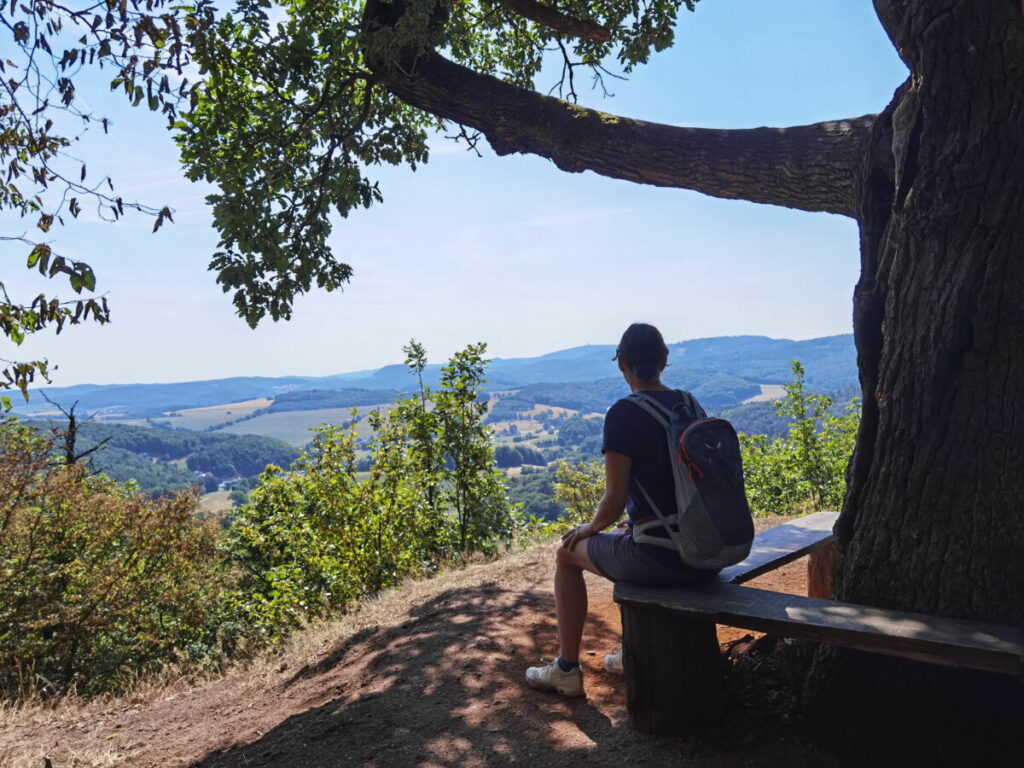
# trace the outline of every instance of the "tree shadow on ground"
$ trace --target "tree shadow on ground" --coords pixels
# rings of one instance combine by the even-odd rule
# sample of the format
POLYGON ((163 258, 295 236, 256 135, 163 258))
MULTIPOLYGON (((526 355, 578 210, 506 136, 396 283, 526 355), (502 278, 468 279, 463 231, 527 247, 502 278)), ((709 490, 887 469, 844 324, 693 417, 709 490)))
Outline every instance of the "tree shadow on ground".
MULTIPOLYGON (((553 598, 530 591, 511 591, 491 582, 473 590, 449 590, 410 611, 410 619, 399 626, 367 629, 348 639, 315 666, 301 669, 279 687, 281 696, 292 699, 292 709, 302 709, 256 740, 210 754, 195 765, 207 768, 234 766, 299 766, 488 765, 511 762, 539 765, 570 762, 601 749, 602 740, 625 719, 624 708, 612 719, 585 699, 569 700, 528 690, 521 682, 524 668, 556 648, 553 598)), ((587 627, 588 638, 609 648, 619 642, 618 629, 592 616, 587 627)))
POLYGON ((514 588, 492 582, 448 590, 401 613, 402 625, 369 627, 341 642, 317 663, 298 669, 269 694, 280 701, 259 702, 260 718, 237 724, 240 729, 279 718, 269 732, 239 731, 232 746, 207 753, 194 768, 361 766, 376 768, 407 766, 472 768, 513 763, 548 768, 585 765, 589 768, 620 768, 623 764, 685 765, 689 768, 736 768, 740 766, 835 767, 835 756, 819 751, 789 717, 793 705, 784 673, 771 661, 746 658, 746 673, 730 677, 731 707, 720 728, 696 741, 657 739, 636 731, 629 725, 623 679, 601 669, 601 656, 621 641, 617 611, 608 582, 588 575, 591 607, 584 636, 585 699, 569 699, 528 689, 522 679, 526 667, 550 659, 558 644, 547 568, 541 568, 514 588))

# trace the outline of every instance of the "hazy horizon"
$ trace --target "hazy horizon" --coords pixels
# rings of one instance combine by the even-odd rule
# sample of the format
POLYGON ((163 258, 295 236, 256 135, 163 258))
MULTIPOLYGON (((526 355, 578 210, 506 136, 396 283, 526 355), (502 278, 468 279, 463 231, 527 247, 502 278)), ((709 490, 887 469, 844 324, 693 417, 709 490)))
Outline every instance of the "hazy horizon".
MULTIPOLYGON (((108 382, 84 381, 67 384, 42 385, 29 387, 31 391, 86 386, 116 386, 155 385, 257 378, 277 379, 284 378, 322 379, 359 374, 372 374, 390 366, 403 365, 401 349, 398 349, 395 360, 372 368, 356 368, 349 370, 342 370, 324 374, 309 374, 298 372, 292 372, 273 374, 248 374, 242 373, 223 376, 153 381, 114 381, 108 382)), ((799 342, 853 335, 849 333, 830 334, 803 338, 777 337, 756 333, 739 333, 714 336, 706 336, 674 340, 666 338, 666 343, 670 346, 708 340, 751 337, 769 339, 773 341, 786 341, 799 342)), ((617 343, 617 339, 607 341, 593 342, 539 352, 533 355, 502 356, 493 354, 488 344, 487 358, 491 361, 508 361, 539 358, 552 354, 595 346, 607 346, 612 347, 617 343)), ((430 356, 429 365, 439 365, 445 363, 447 359, 430 356)), ((15 407, 23 402, 19 395, 15 400, 15 407)), ((615 375, 611 368, 609 376, 615 375)))

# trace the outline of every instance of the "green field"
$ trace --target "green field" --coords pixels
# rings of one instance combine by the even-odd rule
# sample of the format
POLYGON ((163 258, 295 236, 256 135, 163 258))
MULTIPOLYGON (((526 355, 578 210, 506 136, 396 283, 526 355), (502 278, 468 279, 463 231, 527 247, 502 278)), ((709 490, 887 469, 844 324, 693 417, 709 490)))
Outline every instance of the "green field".
POLYGON ((177 411, 172 415, 162 417, 160 421, 169 421, 172 427, 193 430, 202 430, 247 416, 256 410, 269 406, 272 401, 264 397, 251 400, 206 407, 177 411))
POLYGON ((358 435, 364 437, 370 435, 370 428, 364 417, 369 411, 387 406, 365 406, 356 409, 346 408, 293 411, 269 413, 216 430, 220 433, 261 435, 278 439, 297 447, 305 446, 312 438, 312 429, 324 423, 340 425, 352 419, 353 409, 361 418, 356 427, 358 435))

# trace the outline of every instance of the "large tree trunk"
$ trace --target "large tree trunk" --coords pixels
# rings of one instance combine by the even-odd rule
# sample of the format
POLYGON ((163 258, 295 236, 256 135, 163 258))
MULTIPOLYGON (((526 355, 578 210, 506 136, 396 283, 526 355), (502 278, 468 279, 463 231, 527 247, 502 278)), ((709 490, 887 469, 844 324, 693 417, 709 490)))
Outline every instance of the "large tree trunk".
POLYGON ((988 621, 1024 622, 1024 304, 1024 31, 1019 8, 1011 26, 1008 0, 963 2, 941 13, 920 1, 901 13, 882 13, 915 74, 877 125, 867 168, 862 217, 863 273, 858 287, 856 325, 865 408, 872 413, 864 420, 840 532, 844 555, 839 590, 844 599, 988 621))
MULTIPOLYGON (((848 601, 1016 625, 1024 623, 1024 270, 1024 20, 1017 0, 978 0, 943 3, 876 0, 879 16, 913 74, 875 125, 864 167, 861 220, 862 274, 855 296, 855 328, 865 408, 845 506, 838 528, 841 559, 837 597, 848 601)), ((906 697, 894 694, 876 662, 832 653, 820 661, 818 682, 844 680, 868 697, 861 713, 881 719, 913 717, 915 729, 930 721, 959 734, 961 718, 983 720, 1003 709, 1021 723, 1021 684, 901 669, 906 697)))
POLYGON ((843 555, 839 592, 842 599, 952 616, 1016 624, 1024 622, 1024 301, 1024 30, 1019 5, 1004 0, 952 3, 943 11, 924 7, 938 4, 880 2, 880 12, 915 73, 877 125, 866 168, 862 216, 863 273, 857 292, 856 328, 866 415, 852 469, 847 503, 839 529, 843 555), (906 7, 901 13, 881 8, 906 7))

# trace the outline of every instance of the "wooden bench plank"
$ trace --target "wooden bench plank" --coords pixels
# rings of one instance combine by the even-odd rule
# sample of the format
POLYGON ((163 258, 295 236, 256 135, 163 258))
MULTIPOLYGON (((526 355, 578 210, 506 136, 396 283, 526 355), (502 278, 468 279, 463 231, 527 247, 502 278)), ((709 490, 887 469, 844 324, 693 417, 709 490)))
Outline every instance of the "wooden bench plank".
POLYGON ((831 511, 825 511, 812 514, 760 532, 756 535, 750 555, 744 561, 721 570, 718 580, 736 584, 743 583, 806 555, 832 539, 832 529, 840 513, 831 511))
POLYGON ((623 583, 615 585, 615 600, 622 605, 664 610, 720 624, 789 636, 938 664, 1024 676, 1024 630, 1013 628, 791 595, 719 582, 700 588, 656 589, 623 583))

